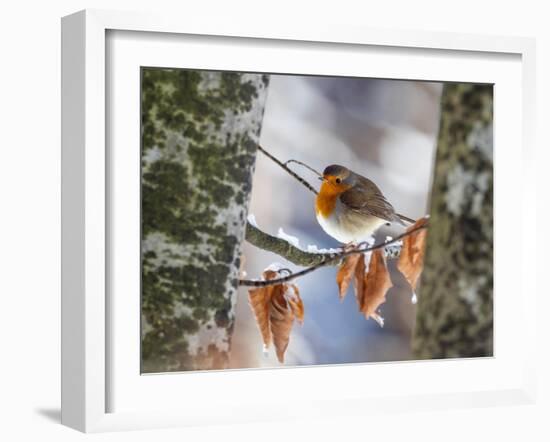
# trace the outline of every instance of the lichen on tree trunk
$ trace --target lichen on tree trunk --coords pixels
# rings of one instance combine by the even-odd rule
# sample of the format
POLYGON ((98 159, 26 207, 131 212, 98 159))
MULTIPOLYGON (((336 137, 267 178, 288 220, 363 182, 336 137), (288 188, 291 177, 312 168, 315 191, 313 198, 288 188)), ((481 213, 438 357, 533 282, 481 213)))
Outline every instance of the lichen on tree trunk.
POLYGON ((142 138, 142 243, 142 325, 142 372, 158 372, 226 368, 234 319, 234 308, 240 263, 241 244, 244 237, 247 210, 268 82, 266 75, 153 68, 143 68, 141 96, 142 138))
POLYGON ((493 123, 493 85, 455 84, 446 84, 443 89, 441 111, 441 118, 434 177, 425 263, 419 293, 419 299, 413 345, 413 355, 417 358, 479 357, 493 354, 493 123))

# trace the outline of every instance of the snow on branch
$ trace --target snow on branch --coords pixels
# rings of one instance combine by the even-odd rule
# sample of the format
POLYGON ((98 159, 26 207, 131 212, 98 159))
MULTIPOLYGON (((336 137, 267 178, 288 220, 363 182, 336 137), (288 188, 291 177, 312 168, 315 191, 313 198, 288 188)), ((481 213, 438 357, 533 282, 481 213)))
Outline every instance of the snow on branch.
POLYGON ((293 244, 287 239, 273 236, 266 233, 261 230, 256 226, 248 222, 246 228, 246 240, 253 245, 264 250, 275 253, 296 265, 303 266, 310 266, 319 264, 324 261, 335 257, 338 253, 314 253, 306 251, 300 248, 298 243, 293 244))
POLYGON ((346 248, 327 253, 320 253, 305 251, 285 239, 272 236, 262 231, 257 227, 248 222, 246 230, 246 240, 257 247, 267 251, 275 253, 296 265, 307 266, 307 268, 297 272, 289 274, 283 277, 269 280, 239 280, 239 285, 253 287, 263 287, 285 283, 292 280, 310 273, 322 267, 330 265, 336 265, 344 258, 348 256, 360 253, 365 253, 379 249, 386 249, 386 256, 390 258, 397 258, 401 249, 401 243, 404 238, 428 227, 427 218, 426 221, 409 229, 402 234, 394 238, 381 243, 372 245, 366 242, 357 244, 354 248, 346 248))

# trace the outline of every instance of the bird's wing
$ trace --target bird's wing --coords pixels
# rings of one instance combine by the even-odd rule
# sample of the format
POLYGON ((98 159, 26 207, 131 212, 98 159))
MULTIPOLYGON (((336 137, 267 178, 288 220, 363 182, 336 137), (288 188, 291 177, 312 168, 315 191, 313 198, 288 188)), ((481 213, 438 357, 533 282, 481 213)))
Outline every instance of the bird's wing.
POLYGON ((380 190, 373 182, 363 177, 361 177, 354 187, 344 192, 340 196, 340 201, 350 209, 362 214, 373 216, 383 219, 390 222, 394 222, 399 220, 395 213, 393 206, 389 203, 380 190))

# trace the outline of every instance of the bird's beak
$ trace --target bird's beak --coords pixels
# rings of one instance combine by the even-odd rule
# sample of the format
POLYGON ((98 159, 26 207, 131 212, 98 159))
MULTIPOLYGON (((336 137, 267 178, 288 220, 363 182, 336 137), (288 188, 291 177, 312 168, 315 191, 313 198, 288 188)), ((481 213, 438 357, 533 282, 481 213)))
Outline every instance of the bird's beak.
POLYGON ((324 181, 326 179, 322 176, 320 176, 317 178, 321 181, 324 181))

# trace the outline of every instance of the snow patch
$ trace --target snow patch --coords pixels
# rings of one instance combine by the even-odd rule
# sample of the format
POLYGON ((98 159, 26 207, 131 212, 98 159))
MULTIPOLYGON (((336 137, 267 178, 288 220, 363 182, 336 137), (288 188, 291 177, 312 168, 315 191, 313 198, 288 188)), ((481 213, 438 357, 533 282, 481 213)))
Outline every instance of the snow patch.
POLYGON ((364 242, 370 247, 374 245, 375 243, 375 237, 373 236, 371 236, 362 241, 364 242))
POLYGON ((271 264, 266 268, 265 267, 264 272, 269 271, 278 272, 281 270, 286 268, 283 264, 275 262, 271 264))
POLYGON ((255 215, 251 213, 250 212, 247 218, 248 223, 252 225, 254 227, 258 228, 258 226, 256 220, 255 215))
POLYGON ((308 245, 307 248, 307 252, 312 253, 326 254, 328 253, 333 254, 342 252, 342 250, 338 248, 327 248, 329 249, 324 248, 320 249, 315 245, 308 245))
POLYGON ((282 227, 280 227, 277 234, 277 237, 286 241, 291 244, 296 248, 300 248, 299 239, 296 237, 285 233, 282 227))

